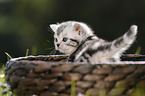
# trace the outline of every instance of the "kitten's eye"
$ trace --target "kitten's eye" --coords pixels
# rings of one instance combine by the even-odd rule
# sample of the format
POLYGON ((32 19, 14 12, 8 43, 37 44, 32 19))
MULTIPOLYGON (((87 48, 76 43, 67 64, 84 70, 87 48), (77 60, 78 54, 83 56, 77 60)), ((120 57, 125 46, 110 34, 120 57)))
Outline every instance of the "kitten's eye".
POLYGON ((58 40, 59 39, 55 38, 55 41, 58 42, 58 40))
POLYGON ((62 42, 63 41, 65 42, 69 39, 67 38, 63 38, 62 42))

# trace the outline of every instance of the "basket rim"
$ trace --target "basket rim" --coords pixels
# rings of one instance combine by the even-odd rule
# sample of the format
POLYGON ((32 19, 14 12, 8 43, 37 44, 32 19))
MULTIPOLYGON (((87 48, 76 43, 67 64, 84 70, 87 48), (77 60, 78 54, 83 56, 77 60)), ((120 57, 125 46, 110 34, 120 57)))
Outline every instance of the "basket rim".
MULTIPOLYGON (((82 64, 87 65, 100 65, 98 64, 105 65, 116 65, 131 64, 145 64, 145 61, 127 61, 113 62, 103 62, 105 63, 100 62, 102 63, 98 62, 89 64, 89 63, 76 62, 72 63, 74 62, 65 62, 55 61, 51 62, 53 61, 38 60, 29 60, 31 57, 31 59, 36 58, 47 58, 51 57, 49 58, 58 57, 63 57, 63 59, 67 59, 69 55, 41 55, 35 56, 29 55, 31 56, 21 57, 9 59, 11 60, 6 63, 15 62, 29 63, 27 62, 32 63, 36 63, 36 61, 39 63, 43 63, 44 62, 50 64, 55 64, 53 65, 58 64, 80 64, 84 65, 82 64)), ((137 58, 142 57, 140 58, 145 58, 145 55, 142 55, 138 54, 140 55, 132 54, 124 54, 126 55, 123 54, 122 56, 128 56, 130 58, 137 58)))

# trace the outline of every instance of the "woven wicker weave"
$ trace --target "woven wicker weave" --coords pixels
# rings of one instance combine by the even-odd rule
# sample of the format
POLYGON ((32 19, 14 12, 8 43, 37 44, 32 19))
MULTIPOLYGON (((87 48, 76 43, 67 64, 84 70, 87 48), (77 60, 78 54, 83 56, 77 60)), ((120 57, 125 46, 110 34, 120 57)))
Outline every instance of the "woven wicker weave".
POLYGON ((6 74, 6 80, 11 87, 12 91, 17 95, 15 96, 31 96, 34 94, 40 96, 70 96, 71 90, 71 79, 75 80, 75 84, 76 94, 81 93, 85 94, 85 92, 90 92, 90 96, 138 96, 137 93, 143 95, 138 95, 141 96, 145 96, 145 61, 139 61, 141 60, 145 60, 145 56, 141 55, 124 55, 122 56, 122 60, 132 60, 118 63, 95 64, 89 65, 91 64, 68 64, 62 61, 66 61, 67 56, 62 55, 64 56, 59 55, 61 56, 32 56, 17 58, 13 59, 8 62, 7 63, 5 68, 6 74), (58 61, 56 62, 51 62, 53 61, 58 61), (100 95, 102 94, 107 94, 105 95, 100 95))

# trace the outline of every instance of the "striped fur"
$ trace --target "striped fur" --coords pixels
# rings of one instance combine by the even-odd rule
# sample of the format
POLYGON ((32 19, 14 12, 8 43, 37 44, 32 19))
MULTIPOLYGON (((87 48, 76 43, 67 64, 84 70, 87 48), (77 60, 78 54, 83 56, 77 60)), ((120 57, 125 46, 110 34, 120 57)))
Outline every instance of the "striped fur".
POLYGON ((50 26, 53 30, 55 34, 54 35, 55 38, 57 38, 58 42, 54 41, 56 49, 63 53, 69 54, 69 61, 74 62, 86 62, 90 63, 101 62, 119 62, 120 60, 120 55, 130 47, 130 46, 135 40, 137 32, 137 27, 136 25, 132 25, 128 31, 121 37, 111 42, 108 42, 100 38, 93 34, 93 32, 85 23, 72 21, 68 21, 66 22, 62 22, 64 23, 50 25, 50 26), (64 40, 63 38, 65 38, 65 42, 64 40), (58 45, 60 46, 57 46, 58 45))

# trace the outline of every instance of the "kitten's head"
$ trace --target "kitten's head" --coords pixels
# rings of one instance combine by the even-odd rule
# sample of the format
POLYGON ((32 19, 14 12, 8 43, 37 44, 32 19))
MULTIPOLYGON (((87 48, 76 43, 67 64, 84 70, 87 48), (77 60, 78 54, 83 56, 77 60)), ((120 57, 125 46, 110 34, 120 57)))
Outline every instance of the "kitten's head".
POLYGON ((54 35, 54 39, 55 49, 58 50, 63 53, 70 54, 75 51, 75 50, 79 44, 89 36, 93 34, 91 29, 85 24, 80 22, 70 21, 66 21, 68 22, 64 22, 59 24, 51 24, 50 26, 52 30, 53 30, 55 34, 54 35))

